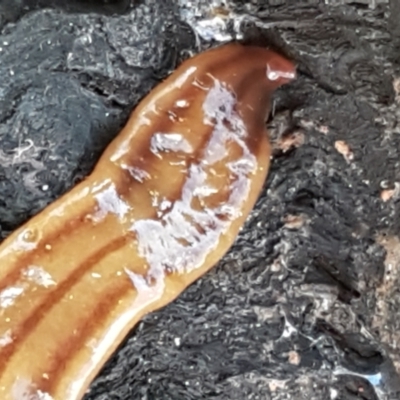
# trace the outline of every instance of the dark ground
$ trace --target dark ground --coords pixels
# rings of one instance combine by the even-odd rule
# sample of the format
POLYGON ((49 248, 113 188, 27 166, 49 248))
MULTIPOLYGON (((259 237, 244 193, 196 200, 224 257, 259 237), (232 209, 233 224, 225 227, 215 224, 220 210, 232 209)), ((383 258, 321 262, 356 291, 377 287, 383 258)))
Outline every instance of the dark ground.
POLYGON ((304 1, 274 0, 231 3, 229 14, 216 7, 210 14, 210 1, 174 1, 43 1, 0 0, 0 223, 2 238, 89 173, 105 145, 115 136, 137 102, 183 58, 208 46, 209 39, 225 40, 234 37, 273 44, 298 62, 299 79, 276 94, 271 129, 275 147, 273 167, 261 198, 231 251, 214 270, 187 290, 175 303, 141 321, 98 377, 84 400, 201 399, 400 400, 400 108, 400 1, 304 1))

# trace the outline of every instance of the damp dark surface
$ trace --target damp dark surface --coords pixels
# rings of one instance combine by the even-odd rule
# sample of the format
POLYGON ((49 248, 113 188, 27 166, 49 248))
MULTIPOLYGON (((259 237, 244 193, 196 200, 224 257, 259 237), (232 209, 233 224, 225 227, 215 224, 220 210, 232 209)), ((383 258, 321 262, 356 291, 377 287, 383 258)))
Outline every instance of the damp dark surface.
POLYGON ((6 23, 17 21, 26 14, 33 11, 47 8, 62 11, 68 13, 96 13, 106 15, 115 15, 122 14, 128 11, 130 7, 134 7, 140 1, 120 0, 71 0, 67 1, 61 0, 0 0, 0 24, 2 25, 6 23))
MULTIPOLYGON (((394 400, 400 398, 400 320, 397 313, 400 308, 400 122, 400 35, 397 21, 399 1, 271 1, 230 2, 230 11, 246 19, 242 27, 246 41, 272 44, 298 63, 299 79, 276 94, 269 125, 274 145, 274 156, 271 172, 256 207, 229 254, 211 271, 169 306, 148 316, 134 329, 94 382, 84 400, 199 399, 394 400)), ((0 225, 3 238, 89 173, 104 148, 116 135, 139 100, 190 53, 209 46, 197 38, 187 14, 205 6, 203 1, 187 2, 184 14, 178 2, 138 1, 57 2, 48 0, 27 2, 0 0, 0 225)))

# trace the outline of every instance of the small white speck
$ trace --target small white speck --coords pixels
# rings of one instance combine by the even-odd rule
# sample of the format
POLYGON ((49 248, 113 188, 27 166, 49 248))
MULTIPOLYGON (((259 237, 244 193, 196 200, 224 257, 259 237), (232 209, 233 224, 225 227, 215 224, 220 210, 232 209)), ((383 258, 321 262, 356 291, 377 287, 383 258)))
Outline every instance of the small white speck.
POLYGON ((11 390, 11 395, 13 399, 18 400, 26 399, 27 400, 53 400, 53 397, 46 393, 36 389, 34 385, 28 380, 20 378, 17 378, 11 390))
POLYGON ((12 250, 27 251, 35 249, 37 247, 37 243, 32 243, 26 240, 26 234, 30 231, 24 230, 18 237, 15 241, 12 246, 12 250))
POLYGON ((21 276, 29 281, 37 284, 47 288, 56 284, 51 275, 47 272, 41 267, 39 266, 32 265, 22 272, 21 276))
POLYGON ((180 100, 176 101, 176 106, 180 108, 188 107, 189 103, 187 100, 181 99, 183 100, 180 100))
POLYGON ((42 190, 45 191, 47 191, 49 188, 50 187, 46 184, 42 186, 42 190))
POLYGON ((177 338, 174 338, 174 342, 177 347, 179 347, 181 344, 181 339, 179 337, 175 337, 177 338))
POLYGON ((134 179, 142 183, 145 179, 146 180, 150 179, 150 175, 145 171, 140 169, 141 168, 133 167, 129 166, 125 164, 122 164, 121 167, 125 170, 127 170, 134 179))
POLYGON ((91 275, 92 277, 97 279, 101 278, 101 274, 94 272, 92 272, 91 275))
POLYGON ((9 287, 0 292, 0 307, 3 308, 7 308, 13 305, 17 298, 24 292, 25 288, 26 287, 20 286, 16 286, 12 287, 9 287))
POLYGON ((286 320, 285 326, 281 336, 283 338, 288 338, 292 336, 292 334, 296 333, 297 331, 292 324, 291 324, 286 320))
POLYGON ((133 272, 127 268, 124 268, 125 272, 128 276, 132 283, 135 289, 139 291, 147 290, 148 289, 148 285, 145 278, 142 276, 133 272))
POLYGON ((0 335, 0 348, 3 347, 4 347, 13 342, 12 336, 12 332, 9 328, 1 337, 0 335))
POLYGON ((267 78, 272 81, 273 81, 277 80, 281 78, 286 79, 294 79, 295 77, 295 73, 293 72, 288 72, 271 69, 270 65, 268 63, 267 66, 267 78))
POLYGON ((113 184, 98 193, 94 196, 97 202, 99 210, 95 216, 95 220, 100 220, 104 218, 108 213, 114 214, 121 220, 130 211, 130 206, 120 198, 118 192, 113 184))
POLYGON ((330 388, 330 396, 331 400, 333 400, 337 399, 338 395, 338 391, 336 389, 332 388, 330 388))
POLYGON ((156 133, 151 137, 150 149, 153 154, 157 155, 161 151, 167 151, 190 153, 194 151, 190 143, 179 133, 156 133))
POLYGON ((12 70, 10 70, 10 75, 13 76, 14 75, 14 71, 12 70))

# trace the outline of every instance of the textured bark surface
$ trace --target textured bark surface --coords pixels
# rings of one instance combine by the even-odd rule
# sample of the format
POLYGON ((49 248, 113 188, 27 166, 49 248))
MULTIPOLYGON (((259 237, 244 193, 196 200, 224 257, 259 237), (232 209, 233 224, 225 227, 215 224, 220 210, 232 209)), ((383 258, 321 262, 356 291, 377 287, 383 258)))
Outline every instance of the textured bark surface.
POLYGON ((277 93, 269 125, 275 148, 271 172, 261 198, 231 251, 213 271, 188 289, 177 301, 161 311, 148 316, 136 327, 93 384, 85 400, 126 399, 305 399, 310 400, 341 399, 392 400, 400 398, 400 289, 400 108, 400 58, 399 1, 238 1, 210 9, 210 1, 177 1, 174 7, 158 1, 68 2, 45 0, 33 2, 0 0, 0 224, 2 238, 88 174, 106 145, 116 135, 136 103, 187 55, 210 46, 209 39, 229 39, 243 35, 247 41, 272 44, 297 62, 300 73, 298 80, 277 93))

